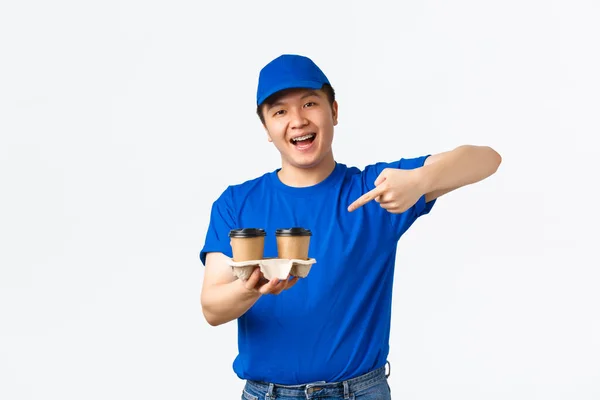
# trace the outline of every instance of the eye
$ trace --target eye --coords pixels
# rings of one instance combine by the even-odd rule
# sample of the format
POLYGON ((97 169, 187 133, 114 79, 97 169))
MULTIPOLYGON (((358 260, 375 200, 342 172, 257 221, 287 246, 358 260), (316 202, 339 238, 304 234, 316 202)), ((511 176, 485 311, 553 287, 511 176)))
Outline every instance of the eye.
POLYGON ((278 110, 272 115, 275 116, 279 116, 284 114, 285 112, 285 110, 280 109, 282 110, 278 110))
POLYGON ((311 107, 317 104, 314 102, 309 102, 305 104, 305 107, 311 107))

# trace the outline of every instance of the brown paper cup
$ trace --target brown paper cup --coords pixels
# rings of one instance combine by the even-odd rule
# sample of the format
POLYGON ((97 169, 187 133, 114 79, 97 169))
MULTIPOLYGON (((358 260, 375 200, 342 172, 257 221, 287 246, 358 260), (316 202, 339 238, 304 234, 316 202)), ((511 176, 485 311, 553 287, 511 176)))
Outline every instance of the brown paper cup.
POLYGON ((312 235, 311 231, 303 228, 295 227, 294 228, 284 229, 278 229, 276 232, 276 237, 278 253, 278 258, 283 259, 296 259, 307 260, 308 258, 310 244, 310 240, 312 235))
POLYGON ((231 230, 229 234, 231 247, 232 246, 233 260, 237 262, 263 259, 264 255, 264 245, 266 233, 263 229, 253 228, 246 228, 242 229, 237 229, 231 230))

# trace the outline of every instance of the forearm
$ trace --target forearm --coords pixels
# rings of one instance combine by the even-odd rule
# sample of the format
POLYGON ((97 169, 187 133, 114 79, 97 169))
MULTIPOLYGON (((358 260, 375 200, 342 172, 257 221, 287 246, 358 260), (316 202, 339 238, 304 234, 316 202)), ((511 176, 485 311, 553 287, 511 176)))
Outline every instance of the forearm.
POLYGON ((483 146, 473 146, 465 145, 457 148, 449 152, 437 161, 427 164, 420 169, 420 181, 423 186, 423 193, 427 193, 452 190, 464 186, 475 183, 484 179, 495 173, 501 162, 501 157, 496 151, 489 147, 483 146))
POLYGON ((201 299, 203 313, 207 321, 210 325, 215 326, 223 324, 238 318, 242 315, 260 298, 261 294, 257 292, 246 289, 243 282, 238 279, 229 283, 215 285, 205 289, 201 299))

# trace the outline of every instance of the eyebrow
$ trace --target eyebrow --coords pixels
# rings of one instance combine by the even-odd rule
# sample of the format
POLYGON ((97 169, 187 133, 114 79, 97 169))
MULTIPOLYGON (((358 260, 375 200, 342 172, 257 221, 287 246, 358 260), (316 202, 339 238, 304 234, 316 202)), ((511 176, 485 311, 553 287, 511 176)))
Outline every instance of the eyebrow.
MULTIPOLYGON (((312 90, 311 90, 302 95, 300 99, 305 99, 305 98, 314 96, 319 97, 318 93, 312 90)), ((269 106, 268 109, 269 110, 273 108, 284 104, 284 102, 279 100, 269 106)))
POLYGON ((317 93, 318 92, 312 91, 310 91, 306 93, 301 97, 301 99, 305 99, 303 98, 314 96, 319 97, 317 93))

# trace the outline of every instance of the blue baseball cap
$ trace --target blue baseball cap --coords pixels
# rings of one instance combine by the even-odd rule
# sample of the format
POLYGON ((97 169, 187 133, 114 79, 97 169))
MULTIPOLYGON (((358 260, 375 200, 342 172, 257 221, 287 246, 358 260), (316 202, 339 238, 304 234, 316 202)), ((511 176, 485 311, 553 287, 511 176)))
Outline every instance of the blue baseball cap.
POLYGON ((261 105, 267 98, 273 94, 282 90, 293 88, 321 89, 324 84, 329 84, 329 80, 318 66, 309 58, 305 56, 288 54, 284 54, 276 58, 263 67, 260 72, 257 93, 257 106, 261 105))

